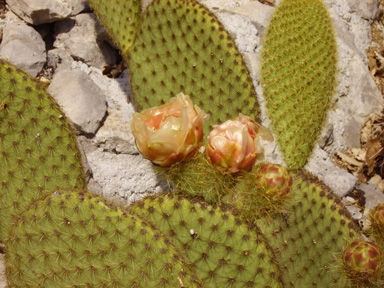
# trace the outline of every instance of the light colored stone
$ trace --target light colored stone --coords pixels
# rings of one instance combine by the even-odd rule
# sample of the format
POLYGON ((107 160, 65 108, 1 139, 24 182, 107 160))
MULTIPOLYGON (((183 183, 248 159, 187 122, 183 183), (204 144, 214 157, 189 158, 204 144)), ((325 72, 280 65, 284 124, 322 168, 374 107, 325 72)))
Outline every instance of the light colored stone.
POLYGON ((381 0, 363 0, 365 1, 359 0, 347 0, 348 4, 349 4, 350 10, 351 13, 355 13, 362 17, 364 19, 372 21, 376 18, 379 11, 380 1, 381 0))
POLYGON ((104 93, 90 78, 87 74, 81 71, 69 70, 64 70, 55 74, 50 86, 49 86, 48 90, 56 100, 63 110, 66 115, 79 131, 88 134, 94 134, 100 126, 105 116, 107 107, 104 93))
POLYGON ((248 18, 243 16, 222 12, 224 13, 218 13, 218 18, 226 28, 226 29, 230 34, 236 43, 238 49, 244 52, 255 52, 259 44, 260 40, 258 36, 257 37, 258 32, 256 28, 248 18))
POLYGON ((21 21, 8 23, 4 28, 2 42, 0 46, 0 57, 10 62, 14 65, 28 73, 33 77, 37 76, 42 69, 46 62, 46 53, 45 44, 40 34, 35 30, 21 21))
POLYGON ((349 211, 351 215, 354 220, 361 220, 363 216, 362 212, 361 214, 361 209, 352 205, 348 205, 350 206, 345 206, 345 208, 349 211))
POLYGON ((374 209, 376 205, 380 204, 384 204, 384 194, 377 186, 377 185, 370 183, 361 183, 357 185, 356 184, 356 189, 360 190, 364 192, 365 200, 365 209, 370 209, 368 210, 374 209))
POLYGON ((5 265, 4 254, 1 254, 0 252, 0 288, 7 288, 5 273, 5 265))
POLYGON ((245 5, 251 2, 253 0, 199 0, 199 2, 207 7, 213 11, 222 9, 238 7, 245 5))
POLYGON ((58 20, 64 19, 72 15, 76 15, 82 11, 89 7, 86 0, 19 0, 7 0, 7 4, 12 11, 29 24, 38 25, 46 23, 50 23, 54 22, 58 20))
POLYGON ((126 204, 139 200, 150 194, 160 192, 161 190, 152 165, 150 161, 144 159, 139 155, 129 155, 104 152, 100 147, 92 152, 87 154, 87 158, 92 170, 94 180, 102 189, 102 195, 108 199, 119 197, 125 199, 126 204))
POLYGON ((224 10, 229 12, 247 17, 256 27, 259 30, 264 31, 268 25, 271 17, 275 9, 275 8, 268 5, 263 4, 258 1, 253 1, 239 7, 232 8, 228 8, 224 10))
POLYGON ((62 48, 54 48, 56 49, 49 50, 47 54, 47 56, 48 62, 47 60, 48 67, 51 67, 55 72, 56 73, 60 71, 61 70, 70 70, 72 66, 72 62, 74 61, 70 54, 64 49, 62 48))
POLYGON ((101 69, 106 65, 112 65, 116 64, 116 50, 106 41, 108 36, 104 28, 99 23, 94 15, 90 13, 84 13, 55 23, 55 38, 54 47, 65 49, 75 59, 83 61, 87 64, 101 69))
POLYGON ((313 174, 321 179, 326 185, 330 187, 337 196, 342 197, 352 191, 354 187, 357 182, 357 178, 351 174, 335 165, 326 152, 317 145, 316 146, 305 168, 307 170, 313 174))

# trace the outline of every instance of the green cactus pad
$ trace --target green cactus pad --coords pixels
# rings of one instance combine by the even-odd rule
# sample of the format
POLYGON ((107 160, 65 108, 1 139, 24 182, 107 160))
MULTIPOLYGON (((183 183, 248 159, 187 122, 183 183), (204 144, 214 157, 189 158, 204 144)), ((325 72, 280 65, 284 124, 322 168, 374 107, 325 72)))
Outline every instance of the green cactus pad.
POLYGON ((105 202, 100 198, 86 193, 76 192, 55 193, 44 199, 35 202, 27 209, 13 226, 6 243, 6 271, 9 287, 144 287, 199 287, 192 274, 190 267, 181 254, 177 252, 168 239, 134 214, 124 211, 105 202))
POLYGON ((195 0, 155 0, 147 9, 142 19, 135 43, 128 56, 128 65, 131 73, 130 78, 134 101, 137 111, 169 102, 170 98, 175 96, 181 92, 190 96, 194 104, 212 115, 207 126, 218 124, 230 118, 238 116, 239 112, 249 116, 255 120, 259 121, 259 109, 256 100, 256 93, 248 70, 234 42, 223 26, 211 12, 195 0))
POLYGON ((321 0, 283 0, 272 17, 264 42, 262 54, 262 66, 261 71, 263 91, 269 116, 271 120, 272 128, 289 167, 295 169, 303 167, 306 163, 308 158, 321 131, 334 90, 337 84, 335 75, 337 69, 336 52, 336 43, 331 21, 326 8, 321 0))
POLYGON ((289 211, 277 217, 271 222, 261 221, 257 222, 273 247, 278 251, 288 287, 335 287, 346 288, 347 278, 342 272, 341 254, 345 246, 359 234, 347 213, 330 191, 311 177, 299 173, 294 176, 292 189, 294 196, 294 203, 289 211))
POLYGON ((236 180, 231 174, 226 173, 215 165, 211 164, 206 154, 197 152, 197 154, 190 160, 176 164, 167 169, 166 172, 167 180, 173 184, 175 189, 179 194, 192 197, 198 196, 203 198, 207 203, 214 204, 221 203, 221 198, 231 191, 235 184, 236 180))
POLYGON ((84 187, 83 174, 79 151, 71 128, 57 105, 53 100, 37 82, 33 80, 23 72, 0 59, 0 168, 0 240, 6 236, 8 226, 12 220, 13 215, 17 215, 29 204, 31 200, 39 198, 51 191, 57 189, 70 189, 77 186, 84 187))
POLYGON ((203 204, 195 203, 183 198, 164 196, 146 198, 132 207, 133 211, 145 216, 169 237, 175 244, 188 258, 195 267, 198 278, 203 280, 204 287, 283 287, 280 271, 273 254, 261 233, 251 229, 230 213, 203 204))
POLYGON ((133 45, 136 34, 139 21, 140 20, 141 4, 140 0, 88 0, 94 12, 108 33, 119 50, 121 51, 122 55, 126 55, 131 46, 133 45))

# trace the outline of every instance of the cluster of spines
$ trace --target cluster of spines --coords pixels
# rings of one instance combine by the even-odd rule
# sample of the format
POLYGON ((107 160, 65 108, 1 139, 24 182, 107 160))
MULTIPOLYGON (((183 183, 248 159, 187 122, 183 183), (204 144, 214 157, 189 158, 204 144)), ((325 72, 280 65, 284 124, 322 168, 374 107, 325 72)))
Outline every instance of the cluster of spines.
POLYGON ((339 200, 325 187, 311 176, 299 172, 294 176, 293 191, 294 198, 292 206, 286 213, 282 213, 271 222, 258 222, 270 243, 279 253, 280 262, 283 266, 285 278, 290 287, 330 287, 346 287, 347 278, 337 260, 346 244, 356 237, 358 233, 348 213, 341 205, 339 200))
POLYGON ((223 202, 235 206, 241 218, 250 223, 254 223, 255 220, 263 218, 273 218, 275 214, 284 211, 293 196, 291 189, 292 182, 292 178, 288 172, 283 166, 275 164, 264 164, 266 163, 254 166, 252 171, 244 174, 230 193, 224 196, 223 202), (277 171, 272 173, 268 172, 268 169, 277 171))
POLYGON ((69 189, 83 186, 83 174, 79 150, 72 129, 63 114, 54 101, 39 84, 23 72, 3 60, 0 60, 0 158, 0 239, 4 238, 13 216, 17 215, 29 204, 31 200, 39 198, 56 189, 69 189))
POLYGON ((147 9, 142 18, 135 43, 128 56, 131 86, 135 105, 138 110, 161 105, 181 92, 190 96, 193 102, 202 109, 211 114, 209 125, 218 124, 241 113, 245 114, 256 120, 259 120, 259 109, 256 100, 256 95, 252 80, 241 56, 229 34, 213 14, 201 4, 194 0, 181 1, 173 0, 160 1, 155 0, 147 9))
POLYGON ((14 224, 6 240, 6 271, 9 287, 55 287, 180 287, 182 282, 185 287, 198 287, 199 284, 187 262, 162 233, 134 214, 123 210, 108 203, 102 199, 84 192, 57 192, 44 199, 34 202, 30 206, 14 224))
POLYGON ((203 281, 205 287, 284 287, 281 277, 280 269, 272 252, 266 240, 257 228, 253 229, 227 211, 204 204, 194 202, 181 197, 165 196, 159 196, 148 198, 135 204, 132 208, 134 212, 144 216, 152 223, 167 235, 174 242, 176 247, 185 254, 196 270, 197 277, 203 281))
POLYGON ((125 58, 130 48, 134 42, 141 13, 141 0, 112 0, 108 1, 98 0, 89 0, 92 9, 111 37, 114 43, 119 49, 125 58))
POLYGON ((236 181, 234 177, 211 164, 206 153, 198 153, 194 157, 185 163, 175 164, 166 170, 166 175, 167 181, 171 183, 178 194, 190 197, 201 197, 206 202, 210 204, 217 204, 221 203, 221 199, 233 189, 236 181))
POLYGON ((266 35, 262 55, 262 83, 264 96, 266 101, 269 118, 271 119, 273 131, 276 135, 287 164, 290 168, 297 169, 305 165, 323 125, 336 84, 336 72, 337 68, 336 53, 336 43, 331 21, 327 11, 321 0, 308 1, 304 0, 283 0, 273 16, 266 35))

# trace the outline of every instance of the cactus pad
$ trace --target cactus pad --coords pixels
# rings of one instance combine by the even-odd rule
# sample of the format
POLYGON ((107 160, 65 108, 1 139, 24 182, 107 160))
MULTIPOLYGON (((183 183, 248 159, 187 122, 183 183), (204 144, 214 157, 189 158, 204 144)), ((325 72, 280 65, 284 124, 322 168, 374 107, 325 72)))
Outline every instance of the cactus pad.
POLYGON ((292 189, 294 195, 293 204, 289 212, 282 214, 271 222, 258 222, 270 243, 279 253, 288 287, 346 287, 347 277, 342 275, 342 265, 335 258, 340 257, 345 245, 357 236, 354 225, 347 212, 329 190, 318 183, 311 177, 298 172, 294 177, 292 189))
POLYGON ((39 84, 18 69, 4 61, 0 59, 0 168, 0 240, 4 238, 7 232, 7 228, 14 215, 18 215, 32 200, 39 198, 51 191, 57 189, 71 189, 76 186, 83 187, 83 175, 79 151, 70 127, 57 105, 39 84))
POLYGON ((19 221, 15 223, 6 242, 6 271, 9 287, 173 287, 199 287, 195 281, 190 268, 168 240, 164 236, 138 217, 131 213, 123 211, 105 202, 100 198, 85 193, 71 192, 55 193, 48 197, 33 203, 22 215, 19 221))
POLYGON ((337 67, 336 54, 336 43, 331 21, 325 6, 321 0, 283 0, 272 17, 265 39, 262 54, 262 66, 261 70, 263 91, 269 116, 271 120, 272 129, 283 153, 288 167, 296 169, 305 165, 322 128, 336 84, 336 71, 337 67))
POLYGON ((274 256, 261 233, 250 228, 237 219, 229 212, 225 212, 220 209, 216 209, 205 204, 193 203, 187 199, 164 196, 160 196, 145 199, 131 208, 136 212, 144 215, 170 238, 180 250, 184 252, 196 269, 197 277, 203 281, 204 287, 283 287, 279 268, 275 260, 274 256))
POLYGON ((129 49, 133 45, 140 17, 141 8, 140 5, 140 0, 107 0, 109 1, 101 0, 89 0, 89 1, 94 12, 112 39, 123 55, 127 54, 129 49))
POLYGON ((193 102, 206 112, 211 114, 208 127, 220 123, 241 113, 249 116, 259 122, 259 111, 256 100, 256 95, 252 80, 241 56, 229 34, 215 16, 201 4, 194 0, 179 1, 175 0, 155 0, 147 9, 141 22, 135 43, 129 54, 128 61, 132 91, 135 105, 138 110, 160 105, 167 102, 181 92, 190 96, 193 102))

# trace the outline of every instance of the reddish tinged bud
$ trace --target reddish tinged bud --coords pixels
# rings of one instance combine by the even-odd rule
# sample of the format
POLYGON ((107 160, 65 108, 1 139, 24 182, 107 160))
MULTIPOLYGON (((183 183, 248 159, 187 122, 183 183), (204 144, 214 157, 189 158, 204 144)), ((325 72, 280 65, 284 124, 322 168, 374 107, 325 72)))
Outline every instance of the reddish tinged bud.
POLYGON ((346 247, 342 255, 343 264, 347 273, 350 278, 356 281, 370 281, 370 279, 375 279, 377 276, 383 261, 383 254, 380 248, 375 244, 371 242, 367 241, 354 241, 346 247))

